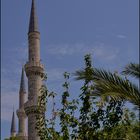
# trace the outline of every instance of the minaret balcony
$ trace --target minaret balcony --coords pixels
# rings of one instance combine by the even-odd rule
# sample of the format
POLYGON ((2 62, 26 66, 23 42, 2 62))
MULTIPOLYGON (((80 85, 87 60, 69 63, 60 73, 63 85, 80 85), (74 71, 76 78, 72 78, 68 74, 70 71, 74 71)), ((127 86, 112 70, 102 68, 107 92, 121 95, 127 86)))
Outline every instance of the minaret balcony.
POLYGON ((31 62, 27 62, 25 65, 25 69, 27 76, 30 75, 34 74, 35 75, 39 75, 43 78, 45 73, 44 69, 44 65, 39 62, 33 62, 35 61, 31 62))
POLYGON ((39 67, 43 69, 44 69, 44 65, 39 62, 34 62, 36 61, 29 62, 29 61, 25 64, 25 68, 28 67, 33 67, 34 66, 39 67))
POLYGON ((24 105, 24 110, 25 108, 26 115, 31 114, 44 114, 44 113, 46 110, 46 108, 42 106, 34 105, 32 101, 27 101, 24 105))
POLYGON ((16 135, 19 140, 28 140, 28 137, 26 133, 19 133, 16 135))
POLYGON ((25 113, 25 110, 23 109, 18 109, 16 112, 18 117, 21 118, 22 117, 26 118, 27 117, 25 113))

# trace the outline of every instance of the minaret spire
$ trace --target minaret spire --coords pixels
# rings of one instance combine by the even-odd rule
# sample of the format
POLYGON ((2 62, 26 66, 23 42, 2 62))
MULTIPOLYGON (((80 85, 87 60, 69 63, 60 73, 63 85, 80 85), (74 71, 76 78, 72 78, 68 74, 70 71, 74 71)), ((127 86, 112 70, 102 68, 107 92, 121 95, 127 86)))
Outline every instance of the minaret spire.
POLYGON ((32 32, 38 32, 38 25, 36 13, 35 6, 35 0, 32 0, 32 3, 30 16, 29 29, 29 33, 32 32))
POLYGON ((15 119, 14 108, 13 111, 11 126, 11 137, 16 136, 16 128, 15 119))
POLYGON ((20 85, 20 94, 21 92, 26 93, 25 85, 24 76, 24 67, 22 67, 22 72, 20 85))
POLYGON ((30 15, 29 28, 28 34, 29 48, 29 61, 35 63, 33 62, 38 62, 36 63, 40 62, 40 32, 38 30, 38 26, 36 13, 35 6, 35 0, 32 0, 31 9, 30 15))

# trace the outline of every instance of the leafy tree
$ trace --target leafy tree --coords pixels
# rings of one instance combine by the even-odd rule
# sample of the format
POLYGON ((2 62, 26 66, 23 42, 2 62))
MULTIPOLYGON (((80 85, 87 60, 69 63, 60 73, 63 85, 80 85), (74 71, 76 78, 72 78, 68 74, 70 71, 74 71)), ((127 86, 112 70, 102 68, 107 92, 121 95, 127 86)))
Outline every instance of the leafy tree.
POLYGON ((63 85, 63 86, 65 90, 62 96, 62 101, 61 102, 63 107, 60 111, 60 120, 61 130, 63 137, 64 140, 69 140, 69 131, 68 127, 70 119, 70 115, 67 113, 66 113, 68 110, 68 103, 69 105, 67 98, 68 96, 69 98, 69 91, 68 93, 69 84, 67 80, 69 79, 69 75, 66 71, 64 74, 65 81, 66 80, 64 84, 63 85))
MULTIPOLYGON (((36 116, 36 120, 37 120, 36 124, 36 128, 38 132, 38 136, 39 135, 41 140, 48 140, 50 137, 50 132, 48 128, 48 123, 47 125, 46 121, 49 121, 45 119, 45 113, 42 115, 39 114, 41 113, 37 113, 36 116)), ((45 97, 48 97, 48 90, 46 86, 44 84, 40 90, 41 95, 39 96, 38 101, 38 107, 37 112, 39 112, 39 110, 43 108, 45 109, 46 108, 47 98, 45 97)))
POLYGON ((77 135, 77 130, 74 128, 76 128, 78 124, 78 120, 76 119, 74 115, 75 111, 77 108, 78 101, 74 99, 75 100, 69 101, 68 98, 70 96, 69 91, 69 82, 68 82, 70 74, 66 72, 64 74, 65 83, 64 84, 63 83, 64 91, 62 95, 62 100, 61 102, 62 106, 62 110, 61 108, 59 112, 60 116, 60 123, 61 127, 62 139, 65 140, 69 140, 71 136, 72 139, 76 139, 77 138, 76 133, 77 135))
POLYGON ((135 115, 134 113, 129 111, 128 109, 124 109, 123 115, 123 119, 119 122, 119 124, 115 126, 109 131, 105 129, 101 130, 98 134, 99 136, 99 140, 113 140, 117 139, 132 140, 139 140, 140 136, 140 124, 138 120, 137 120, 135 115))
POLYGON ((85 60, 86 68, 83 70, 85 75, 85 83, 83 87, 81 88, 83 92, 81 92, 83 93, 79 96, 83 98, 79 98, 83 101, 83 104, 80 110, 81 112, 79 119, 79 138, 84 140, 87 139, 92 140, 93 138, 95 139, 99 139, 98 134, 98 133, 100 130, 101 129, 108 129, 108 131, 110 131, 109 129, 111 129, 118 124, 121 119, 122 115, 123 100, 115 102, 114 100, 108 100, 108 104, 104 105, 104 107, 100 104, 98 104, 98 98, 90 95, 94 92, 96 92, 94 80, 92 80, 91 76, 94 70, 94 69, 91 65, 91 60, 90 55, 86 55, 85 58, 85 60), (81 119, 82 117, 82 121, 81 119))
POLYGON ((37 115, 37 124, 36 128, 41 139, 42 140, 94 140, 92 139, 101 140, 111 140, 120 139, 133 140, 131 139, 139 140, 139 134, 140 126, 138 121, 133 113, 123 109, 124 107, 124 100, 128 100, 139 107, 138 99, 139 101, 139 92, 137 87, 126 78, 122 78, 119 74, 108 72, 104 70, 100 70, 92 67, 90 55, 85 55, 85 69, 80 71, 76 72, 77 79, 84 80, 84 84, 81 88, 82 93, 79 95, 79 99, 69 100, 67 99, 70 97, 69 90, 69 73, 65 72, 64 75, 65 81, 63 85, 64 89, 62 96, 62 102, 61 100, 62 107, 57 113, 55 110, 55 103, 54 99, 56 95, 54 92, 49 93, 46 86, 44 86, 40 89, 41 94, 38 101, 38 111, 46 106, 48 98, 52 98, 53 102, 52 111, 52 119, 45 119, 45 115, 37 115), (60 124, 60 129, 58 133, 55 129, 55 126, 60 124), (79 112, 79 118, 75 118, 75 111, 79 112), (55 121, 56 117, 60 117, 60 122, 55 121))
POLYGON ((93 87, 93 83, 90 78, 90 74, 92 73, 93 69, 92 70, 90 55, 86 55, 85 58, 85 69, 84 69, 86 76, 84 83, 84 84, 81 88, 82 92, 79 97, 81 99, 82 103, 82 105, 80 109, 79 124, 79 129, 78 134, 79 139, 90 140, 91 134, 89 133, 93 131, 93 130, 91 119, 95 117, 92 117, 92 113, 91 113, 93 108, 92 106, 92 102, 93 100, 90 95, 93 87))
POLYGON ((4 140, 21 140, 17 137, 9 137, 11 138, 7 138, 4 140))

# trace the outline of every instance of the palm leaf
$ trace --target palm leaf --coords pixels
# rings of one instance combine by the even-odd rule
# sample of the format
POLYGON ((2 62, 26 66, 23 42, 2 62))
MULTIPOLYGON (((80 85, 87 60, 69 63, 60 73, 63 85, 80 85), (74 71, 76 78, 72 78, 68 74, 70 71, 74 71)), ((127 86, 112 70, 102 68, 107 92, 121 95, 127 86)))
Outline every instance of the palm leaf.
MULTIPOLYGON (((116 100, 124 99, 129 101, 135 105, 139 107, 140 107, 140 93, 138 87, 129 81, 117 75, 107 71, 99 69, 94 69, 92 72, 92 74, 88 74, 89 77, 90 75, 90 79, 94 81, 95 87, 94 94, 92 95, 103 97, 108 97, 108 96, 116 100)), ((86 74, 84 70, 79 70, 81 71, 76 71, 75 75, 77 80, 80 80, 85 79, 87 74, 86 74)))
POLYGON ((102 70, 94 69, 93 75, 94 74, 93 78, 95 82, 96 93, 100 94, 100 96, 109 96, 113 98, 119 99, 121 98, 129 101, 138 106, 140 106, 140 93, 138 87, 129 81, 125 79, 124 79, 119 76, 115 74, 110 73, 112 72, 108 72, 104 70, 102 70))
POLYGON ((140 78, 140 65, 139 64, 131 63, 127 65, 122 73, 122 74, 129 75, 133 76, 137 78, 140 78))
POLYGON ((93 80, 93 69, 88 69, 88 71, 83 69, 84 70, 77 70, 73 75, 75 76, 75 80, 93 80))

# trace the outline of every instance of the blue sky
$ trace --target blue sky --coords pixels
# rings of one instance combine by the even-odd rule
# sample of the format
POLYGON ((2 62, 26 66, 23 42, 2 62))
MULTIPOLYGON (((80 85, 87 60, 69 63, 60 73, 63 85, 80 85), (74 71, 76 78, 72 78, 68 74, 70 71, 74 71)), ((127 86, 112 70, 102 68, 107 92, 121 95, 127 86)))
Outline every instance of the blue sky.
MULTIPOLYGON (((71 73, 78 69, 84 67, 84 63, 83 58, 86 53, 91 53, 94 66, 100 68, 104 68, 113 71, 121 71, 125 65, 131 62, 138 62, 139 51, 138 32, 139 28, 138 27, 138 0, 36 0, 36 6, 39 25, 39 29, 41 33, 41 58, 48 74, 48 80, 47 84, 49 89, 54 91, 61 95, 63 88, 61 87, 63 80, 62 72, 67 71, 71 73)), ((22 65, 26 63, 28 55, 28 45, 27 38, 31 1, 32 0, 1 0, 1 52, 2 50, 1 59, 1 83, 2 117, 1 115, 2 123, 2 138, 10 136, 10 124, 12 115, 13 107, 18 108, 18 94, 20 81, 21 69, 22 65)), ((71 88, 72 98, 79 94, 80 84, 71 78, 72 83, 71 88)), ((57 99, 58 101, 61 97, 60 95, 57 99)))

